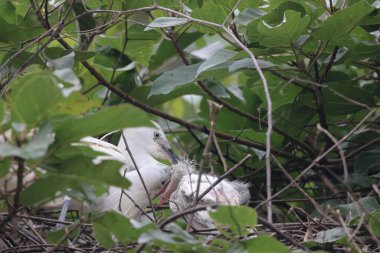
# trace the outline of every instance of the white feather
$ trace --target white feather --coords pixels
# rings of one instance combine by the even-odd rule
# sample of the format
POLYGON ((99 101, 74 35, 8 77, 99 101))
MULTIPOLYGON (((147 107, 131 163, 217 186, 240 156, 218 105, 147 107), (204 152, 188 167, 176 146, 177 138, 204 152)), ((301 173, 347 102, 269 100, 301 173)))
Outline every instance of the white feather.
MULTIPOLYGON (((172 194, 170 198, 170 209, 174 212, 180 212, 192 205, 195 198, 198 182, 199 174, 195 172, 194 163, 186 160, 172 166, 172 173, 175 178, 176 174, 183 176, 180 180, 177 188, 172 194)), ((248 186, 250 185, 237 181, 231 181, 224 179, 214 187, 200 200, 199 200, 197 205, 239 205, 248 201, 250 197, 248 186)), ((197 211, 193 217, 193 227, 196 229, 209 228, 213 228, 214 224, 207 211, 197 211)), ((199 196, 213 185, 214 182, 218 180, 218 177, 206 174, 202 174, 199 186, 199 196)))
POLYGON ((122 189, 117 187, 110 187, 109 192, 97 199, 93 211, 102 212, 110 210, 114 210, 118 211, 129 218, 138 218, 141 214, 140 208, 144 210, 149 204, 148 194, 150 197, 159 190, 169 177, 170 167, 158 163, 156 166, 146 167, 139 170, 147 188, 147 192, 146 192, 138 174, 136 170, 134 171, 127 172, 125 177, 131 182, 131 186, 126 190, 124 191, 126 195, 122 194, 122 189), (133 201, 130 200, 131 197, 133 201))

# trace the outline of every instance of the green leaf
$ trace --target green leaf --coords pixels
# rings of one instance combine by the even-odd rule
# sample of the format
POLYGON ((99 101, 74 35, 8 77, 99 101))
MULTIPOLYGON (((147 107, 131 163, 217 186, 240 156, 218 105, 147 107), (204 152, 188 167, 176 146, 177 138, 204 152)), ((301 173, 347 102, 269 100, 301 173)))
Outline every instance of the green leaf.
POLYGON ((35 183, 24 189, 21 193, 21 201, 24 205, 29 206, 46 202, 54 198, 57 192, 63 192, 70 186, 70 182, 66 180, 62 180, 62 178, 58 176, 50 176, 38 179, 35 183))
POLYGON ((339 205, 337 207, 348 219, 350 221, 364 214, 368 214, 380 209, 380 206, 376 198, 372 197, 363 197, 365 198, 361 198, 357 201, 353 202, 349 204, 339 205))
POLYGON ((214 211, 209 211, 209 215, 213 218, 217 225, 228 226, 231 230, 239 235, 244 235, 249 233, 246 228, 252 228, 256 227, 257 223, 257 214, 255 210, 249 207, 243 206, 220 206, 214 211))
MULTIPOLYGON (((234 7, 237 1, 235 0, 207 0, 202 2, 201 8, 195 9, 191 14, 192 17, 208 21, 219 24, 222 24, 231 11, 234 7)), ((217 32, 213 29, 206 27, 208 26, 195 24, 194 26, 199 32, 206 33, 215 33, 217 32)), ((259 2, 258 0, 254 2, 259 2)))
POLYGON ((368 172, 368 170, 376 166, 380 166, 380 146, 368 151, 364 151, 358 154, 355 160, 354 168, 356 173, 362 174, 366 175, 368 172))
MULTIPOLYGON (((166 62, 170 60, 174 56, 178 57, 178 53, 175 47, 171 41, 164 39, 165 40, 161 40, 159 47, 152 57, 151 56, 150 68, 155 69, 160 67, 166 62)), ((177 37, 177 43, 181 48, 185 48, 189 46, 191 44, 199 39, 204 34, 194 31, 196 32, 190 32, 182 34, 178 39, 177 37)))
POLYGON ((57 104, 57 112, 64 114, 71 115, 79 115, 87 112, 92 109, 98 108, 102 105, 98 102, 94 100, 90 100, 86 97, 76 92, 74 92, 69 95, 69 97, 64 98, 61 102, 57 104))
MULTIPOLYGON (((93 57, 98 54, 97 52, 89 51, 82 51, 65 49, 58 47, 49 47, 44 50, 44 56, 50 60, 52 60, 57 59, 70 54, 72 52, 74 52, 75 56, 75 58, 74 56, 75 61, 82 61, 91 59, 93 57)), ((69 66, 72 67, 71 63, 69 66)))
POLYGON ((143 30, 147 27, 142 25, 136 24, 129 26, 128 27, 127 35, 128 43, 131 41, 157 41, 162 38, 159 32, 154 30, 145 31, 143 30))
POLYGON ((238 14, 237 17, 232 21, 235 23, 243 25, 247 25, 252 21, 257 19, 266 14, 265 12, 257 8, 248 8, 238 14))
POLYGON ((28 25, 32 25, 34 24, 29 24, 26 22, 20 26, 13 24, 9 23, 1 17, 0 18, 0 42, 14 44, 18 44, 31 38, 33 38, 41 33, 41 34, 44 32, 43 29, 38 28, 34 27, 28 27, 28 25))
POLYGON ((63 229, 57 230, 52 230, 47 232, 47 239, 50 243, 55 244, 57 244, 62 238, 66 236, 66 231, 70 231, 70 234, 69 234, 66 242, 63 242, 64 246, 67 241, 72 240, 78 236, 79 236, 80 232, 81 232, 81 228, 77 227, 74 227, 77 225, 73 224, 68 226, 63 229))
POLYGON ((312 36, 317 39, 324 40, 330 40, 339 39, 342 35, 346 34, 353 28, 366 16, 375 9, 373 6, 369 5, 366 0, 362 0, 342 10, 337 10, 333 15, 328 18, 318 27, 313 31, 312 36))
POLYGON ((163 94, 168 94, 177 87, 191 82, 195 81, 198 68, 199 68, 200 64, 193 64, 195 65, 183 66, 175 69, 171 71, 167 71, 153 82, 151 90, 149 94, 149 98, 151 96, 163 94))
POLYGON ((89 115, 73 117, 58 120, 54 123, 56 131, 56 137, 59 145, 72 142, 86 136, 92 136, 110 132, 116 130, 121 129, 126 127, 139 126, 143 125, 143 123, 147 124, 149 120, 146 113, 127 104, 123 104, 121 105, 107 107, 89 115))
POLYGON ((65 236, 65 229, 62 229, 58 230, 48 231, 47 236, 47 240, 51 243, 55 244, 55 243, 59 242, 60 239, 65 236))
POLYGON ((185 18, 166 17, 160 17, 155 19, 150 23, 146 29, 145 27, 145 31, 147 31, 153 28, 160 28, 171 27, 185 24, 189 22, 189 20, 185 18))
POLYGON ((20 147, 15 146, 5 142, 0 142, 0 155, 4 157, 15 156, 25 159, 37 159, 43 157, 46 153, 50 144, 54 141, 54 135, 50 126, 51 125, 47 124, 43 126, 31 140, 29 143, 25 144, 20 147))
POLYGON ((208 252, 202 245, 202 244, 186 231, 185 231, 177 225, 172 223, 168 225, 167 224, 166 229, 172 233, 167 233, 160 230, 155 229, 151 229, 145 232, 139 237, 138 242, 140 243, 153 244, 154 246, 158 246, 162 249, 164 248, 170 250, 174 252, 208 252))
POLYGON ((116 212, 112 211, 110 212, 106 212, 99 217, 95 218, 93 222, 93 226, 95 234, 95 238, 101 243, 101 245, 108 249, 110 249, 114 246, 115 242, 112 238, 114 235, 118 240, 118 241, 126 244, 135 241, 139 237, 139 233, 137 231, 126 217, 116 212))
MULTIPOLYGON (((95 63, 106 69, 110 69, 111 70, 116 69, 120 69, 124 68, 133 62, 128 57, 118 50, 113 48, 107 48, 109 49, 103 51, 95 57, 94 62, 95 63)), ((104 37, 103 37, 103 39, 108 39, 104 37)))
POLYGON ((120 175, 119 170, 122 166, 120 162, 110 160, 104 161, 100 164, 94 164, 93 160, 87 158, 77 157, 76 158, 65 160, 57 173, 62 176, 70 178, 74 178, 81 181, 86 182, 93 184, 101 184, 105 183, 125 189, 129 187, 130 183, 127 179, 120 175))
POLYGON ((370 216, 369 223, 368 223, 371 228, 373 233, 378 237, 380 238, 380 210, 377 210, 377 211, 371 214, 370 216))
POLYGON ((300 13, 292 10, 288 10, 284 12, 284 17, 280 25, 272 26, 264 21, 262 21, 259 23, 257 28, 260 33, 269 37, 273 40, 277 41, 281 43, 294 43, 299 37, 301 35, 305 32, 308 25, 310 21, 310 17, 307 15, 300 17, 303 15, 300 13))
POLYGON ((65 160, 55 167, 57 169, 49 169, 46 176, 39 179, 34 183, 22 191, 21 198, 22 202, 27 206, 36 205, 46 202, 54 198, 57 193, 63 194, 69 190, 84 194, 87 199, 92 201, 94 200, 88 197, 94 194, 91 192, 84 192, 84 186, 89 184, 91 185, 98 186, 111 185, 125 189, 129 188, 130 182, 121 175, 120 174, 119 170, 121 166, 120 162, 108 160, 96 165, 90 157, 78 156, 73 158, 65 160))
POLYGON ((128 41, 126 48, 126 53, 130 58, 132 60, 144 66, 148 66, 151 57, 153 53, 154 45, 154 41, 144 40, 146 41, 135 41, 131 40, 133 41, 128 41))
POLYGON ((217 52, 208 59, 201 64, 198 69, 197 72, 196 76, 198 76, 203 72, 207 71, 207 70, 212 68, 220 64, 225 62, 233 57, 237 54, 237 52, 229 50, 223 49, 217 52))
POLYGON ((322 231, 317 232, 316 236, 317 237, 311 240, 312 241, 322 244, 330 243, 335 242, 341 239, 347 235, 344 229, 345 228, 338 227, 336 228, 330 229, 322 231))
POLYGON ((284 244, 273 238, 268 236, 259 236, 259 237, 247 240, 240 243, 243 247, 240 248, 244 249, 249 252, 266 253, 290 253, 291 251, 284 244))
POLYGON ((12 111, 13 121, 20 121, 29 125, 29 127, 34 127, 39 123, 44 121, 55 112, 55 106, 60 102, 63 97, 60 89, 57 86, 55 80, 49 73, 36 73, 28 74, 17 80, 12 86, 12 91, 10 94, 8 103, 12 111))
POLYGON ((3 64, 7 66, 8 68, 13 69, 18 69, 22 66, 24 68, 33 64, 44 65, 44 61, 41 58, 41 57, 30 52, 24 51, 19 53, 16 58, 15 58, 8 62, 9 58, 14 57, 14 53, 15 52, 11 51, 4 56, 2 61, 0 62, 3 64))
POLYGON ((375 104, 373 97, 369 91, 362 87, 357 86, 355 83, 348 82, 336 83, 332 83, 328 84, 329 89, 323 89, 324 107, 327 114, 336 115, 345 115, 359 111, 366 108, 350 101, 351 100, 359 102, 359 103, 371 106, 374 106, 375 104))
MULTIPOLYGON (((255 67, 253 63, 251 58, 243 58, 245 59, 238 60, 233 62, 228 68, 229 72, 234 72, 241 69, 255 69, 255 67)), ((263 60, 257 59, 258 64, 261 69, 265 69, 270 68, 276 66, 276 65, 271 62, 263 60)))

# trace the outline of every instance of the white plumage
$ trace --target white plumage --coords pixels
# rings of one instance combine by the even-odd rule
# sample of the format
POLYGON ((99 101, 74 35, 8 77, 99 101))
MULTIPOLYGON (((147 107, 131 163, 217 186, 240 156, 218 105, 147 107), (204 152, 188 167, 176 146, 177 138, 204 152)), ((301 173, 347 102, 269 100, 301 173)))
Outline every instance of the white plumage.
MULTIPOLYGON (((175 154, 171 151, 169 142, 160 126, 154 123, 157 128, 144 127, 128 128, 123 130, 123 134, 120 139, 118 146, 112 144, 92 137, 86 137, 81 139, 79 143, 73 145, 89 146, 96 151, 104 154, 98 156, 94 159, 94 163, 100 163, 105 160, 116 160, 121 162, 120 174, 125 176, 131 183, 130 187, 123 191, 126 193, 122 195, 123 189, 111 186, 107 193, 97 198, 95 202, 89 206, 85 205, 74 200, 69 207, 75 209, 80 209, 97 213, 112 210, 118 211, 129 218, 138 218, 141 214, 140 209, 146 208, 149 203, 149 197, 153 196, 170 177, 170 167, 156 160, 157 159, 176 161, 175 154), (145 191, 142 181, 130 156, 126 149, 126 145, 126 141, 148 191, 145 191)), ((62 205, 62 200, 59 201, 51 202, 49 206, 51 208, 62 205)))
POLYGON ((144 180, 147 189, 148 195, 145 190, 138 174, 136 170, 132 171, 126 173, 125 177, 131 182, 131 186, 122 194, 122 189, 111 186, 109 189, 107 194, 102 196, 97 199, 92 211, 98 212, 102 212, 110 210, 115 210, 120 212, 128 218, 138 218, 141 214, 140 208, 144 210, 149 204, 148 194, 150 198, 154 193, 158 191, 169 178, 170 168, 165 165, 157 163, 156 165, 150 165, 147 167, 139 168, 141 175, 144 180))
MULTIPOLYGON (((176 213, 184 210, 192 205, 196 196, 199 174, 195 171, 195 167, 193 162, 187 160, 183 160, 172 166, 172 178, 164 194, 164 199, 170 197, 169 205, 172 212, 176 213)), ((238 181, 231 181, 224 179, 214 187, 201 199, 197 203, 197 205, 239 205, 246 204, 250 198, 250 194, 248 189, 249 185, 238 181)), ((194 229, 214 228, 214 224, 207 211, 199 211, 194 214, 192 225, 194 229)), ((199 187, 199 196, 213 185, 214 182, 218 180, 218 177, 206 174, 202 174, 199 187)))
POLYGON ((131 128, 124 129, 117 147, 109 143, 91 137, 87 137, 81 140, 81 144, 88 145, 95 150, 105 154, 96 158, 94 162, 99 162, 111 159, 120 161, 124 164, 120 169, 120 173, 131 182, 131 186, 123 192, 123 189, 111 186, 108 190, 107 194, 100 196, 90 210, 96 212, 102 212, 110 210, 115 210, 120 212, 129 218, 138 218, 141 214, 141 210, 147 207, 149 203, 149 198, 162 187, 162 185, 170 178, 170 167, 156 160, 159 159, 172 160, 174 163, 175 155, 171 150, 170 145, 163 131, 156 123, 156 128, 145 127, 131 128), (142 177, 140 178, 132 159, 126 149, 127 144, 142 177), (144 181, 146 187, 145 191, 142 181, 144 181))

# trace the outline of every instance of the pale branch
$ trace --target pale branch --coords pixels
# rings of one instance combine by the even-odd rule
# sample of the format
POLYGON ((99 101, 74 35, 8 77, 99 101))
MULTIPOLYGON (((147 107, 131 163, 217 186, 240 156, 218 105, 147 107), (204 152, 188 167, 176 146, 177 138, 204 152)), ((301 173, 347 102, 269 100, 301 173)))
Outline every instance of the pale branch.
POLYGON ((348 182, 348 167, 344 152, 343 148, 341 146, 338 142, 336 138, 326 129, 325 129, 319 124, 317 124, 317 129, 322 132, 335 143, 339 152, 341 159, 343 168, 344 176, 344 183, 347 184, 348 182))
POLYGON ((209 192, 214 188, 224 179, 235 171, 249 159, 253 156, 249 154, 246 156, 240 161, 222 175, 214 182, 204 191, 200 194, 198 198, 199 200, 201 199, 209 192))

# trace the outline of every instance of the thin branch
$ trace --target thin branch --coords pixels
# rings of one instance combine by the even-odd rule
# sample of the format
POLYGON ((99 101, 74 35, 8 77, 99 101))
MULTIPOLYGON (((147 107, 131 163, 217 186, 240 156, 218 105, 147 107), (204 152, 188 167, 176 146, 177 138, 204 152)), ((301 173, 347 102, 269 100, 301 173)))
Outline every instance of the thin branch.
POLYGON ((222 25, 225 26, 228 20, 233 14, 234 12, 238 7, 241 2, 241 0, 238 0, 227 16, 223 22, 222 25))
POLYGON ((326 129, 324 129, 321 125, 317 124, 317 129, 321 131, 333 141, 336 145, 340 155, 343 167, 344 175, 344 183, 347 184, 348 182, 348 167, 347 162, 345 157, 343 148, 341 146, 338 142, 336 138, 326 129))
POLYGON ((155 212, 153 206, 152 200, 145 183, 140 171, 134 158, 131 151, 130 150, 128 145, 127 140, 123 132, 124 131, 121 131, 121 135, 122 137, 128 153, 138 174, 145 191, 146 194, 153 214, 154 220, 158 220, 156 218, 155 212))
POLYGON ((204 191, 200 194, 198 199, 200 200, 201 199, 209 192, 217 186, 221 181, 234 172, 249 159, 253 156, 250 154, 248 154, 240 161, 235 165, 232 167, 222 175, 214 182, 204 191))
POLYGON ((258 217, 259 222, 260 222, 265 226, 277 234, 277 236, 278 236, 286 240, 296 247, 302 249, 307 252, 311 252, 309 249, 299 243, 294 239, 290 236, 289 236, 282 232, 278 229, 271 223, 260 217, 258 217))
MULTIPOLYGON (((211 101, 207 101, 209 102, 210 118, 210 133, 206 142, 199 165, 199 170, 198 174, 197 185, 195 194, 195 198, 190 206, 194 206, 198 203, 199 199, 199 194, 202 177, 203 171, 204 171, 205 159, 210 157, 209 156, 210 150, 212 145, 215 126, 215 122, 218 114, 221 108, 221 106, 211 101)), ((191 215, 188 223, 187 230, 191 229, 193 219, 193 215, 191 215)))

